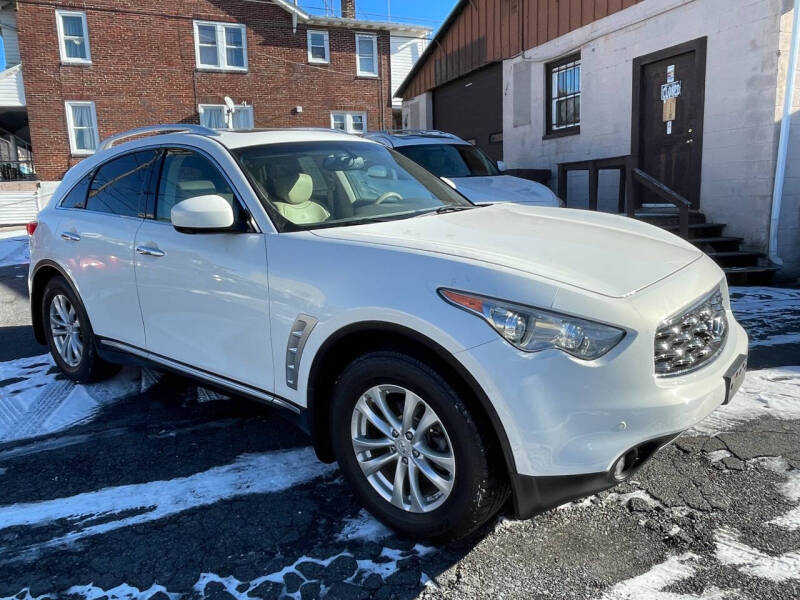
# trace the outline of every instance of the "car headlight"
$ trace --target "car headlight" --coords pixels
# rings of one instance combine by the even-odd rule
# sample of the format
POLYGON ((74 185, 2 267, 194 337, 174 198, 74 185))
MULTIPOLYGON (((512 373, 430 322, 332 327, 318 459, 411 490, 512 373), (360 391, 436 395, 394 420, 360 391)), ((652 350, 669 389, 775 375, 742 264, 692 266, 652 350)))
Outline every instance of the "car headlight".
POLYGON ((445 300, 456 306, 481 317, 507 341, 519 349, 528 352, 536 352, 547 349, 558 349, 583 360, 591 360, 606 354, 624 338, 625 330, 575 317, 486 297, 447 289, 439 289, 440 293, 445 300))

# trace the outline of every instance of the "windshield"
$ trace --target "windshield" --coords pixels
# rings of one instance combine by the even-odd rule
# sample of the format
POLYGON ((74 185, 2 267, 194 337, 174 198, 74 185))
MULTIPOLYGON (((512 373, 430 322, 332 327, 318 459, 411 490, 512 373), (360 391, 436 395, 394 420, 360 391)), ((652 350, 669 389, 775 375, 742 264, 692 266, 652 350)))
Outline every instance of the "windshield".
POLYGON ((441 210, 456 210, 475 206, 450 187, 412 161, 377 143, 342 141, 326 141, 260 145, 238 149, 233 152, 281 232, 322 227, 352 225, 379 220, 393 220, 441 210))
POLYGON ((494 176, 501 174, 495 165, 484 153, 474 146, 467 144, 456 145, 452 144, 426 144, 424 145, 410 145, 397 148, 397 151, 416 162, 432 173, 440 177, 456 178, 461 177, 494 176))

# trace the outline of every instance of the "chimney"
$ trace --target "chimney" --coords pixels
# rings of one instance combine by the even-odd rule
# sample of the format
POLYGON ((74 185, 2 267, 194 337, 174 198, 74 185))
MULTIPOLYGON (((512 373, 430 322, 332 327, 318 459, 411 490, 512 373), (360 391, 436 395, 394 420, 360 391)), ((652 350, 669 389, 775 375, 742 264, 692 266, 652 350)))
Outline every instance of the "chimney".
POLYGON ((341 14, 343 18, 356 19, 355 6, 355 0, 341 0, 341 14))

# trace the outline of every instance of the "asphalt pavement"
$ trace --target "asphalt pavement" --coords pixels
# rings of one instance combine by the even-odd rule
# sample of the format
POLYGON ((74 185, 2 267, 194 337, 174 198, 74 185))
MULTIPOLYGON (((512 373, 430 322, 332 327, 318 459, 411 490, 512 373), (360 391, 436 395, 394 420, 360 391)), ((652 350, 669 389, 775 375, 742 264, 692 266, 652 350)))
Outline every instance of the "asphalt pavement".
POLYGON ((3 264, 3 255, 19 261, 19 250, 0 238, 0 462, 0 598, 101 598, 454 598, 629 599, 676 600, 737 598, 800 599, 800 290, 772 288, 733 289, 734 309, 751 335, 751 371, 734 402, 660 452, 634 479, 612 490, 523 521, 511 520, 508 508, 479 534, 455 544, 433 547, 395 536, 362 511, 335 466, 317 463, 306 436, 289 425, 279 413, 255 403, 210 392, 180 377, 127 367, 110 382, 78 387, 62 378, 31 334, 25 264, 3 264))

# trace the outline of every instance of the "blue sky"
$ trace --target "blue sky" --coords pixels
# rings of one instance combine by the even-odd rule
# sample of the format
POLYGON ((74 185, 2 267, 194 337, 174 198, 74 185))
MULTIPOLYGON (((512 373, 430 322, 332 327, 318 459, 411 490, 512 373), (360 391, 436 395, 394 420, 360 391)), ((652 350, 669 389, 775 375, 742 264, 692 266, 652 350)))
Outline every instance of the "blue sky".
MULTIPOLYGON (((388 14, 392 21, 397 21, 425 25, 435 29, 439 26, 455 4, 457 0, 356 0, 357 18, 373 20, 389 20, 388 14)), ((299 5, 309 13, 324 14, 325 0, 300 0, 299 5)), ((333 6, 337 15, 339 14, 340 0, 327 0, 328 6, 333 6)))

